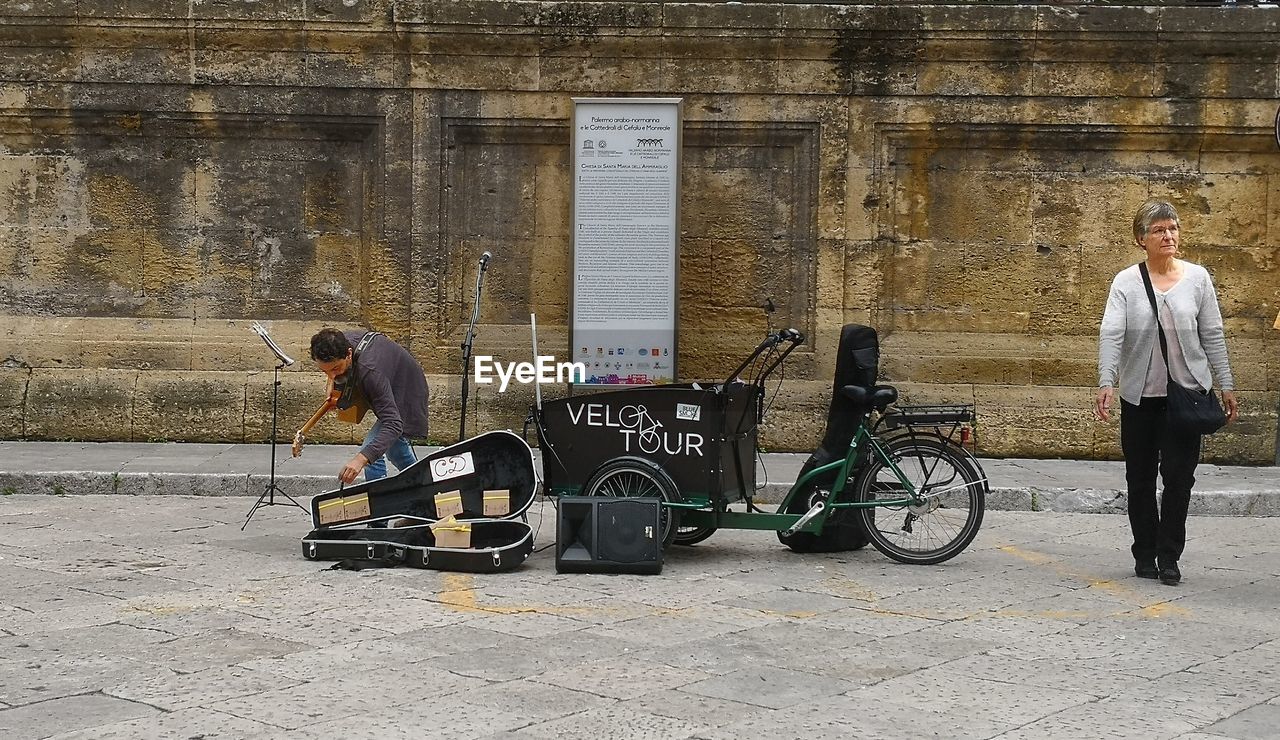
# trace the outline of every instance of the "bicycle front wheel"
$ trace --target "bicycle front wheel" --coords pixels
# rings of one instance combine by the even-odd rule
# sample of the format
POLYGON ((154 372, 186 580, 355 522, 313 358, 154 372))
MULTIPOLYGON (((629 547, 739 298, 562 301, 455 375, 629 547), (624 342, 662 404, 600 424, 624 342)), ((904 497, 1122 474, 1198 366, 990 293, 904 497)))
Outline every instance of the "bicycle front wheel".
POLYGON ((893 501, 914 498, 893 469, 894 465, 914 490, 916 504, 885 504, 857 509, 870 543, 891 559, 908 564, 936 564, 950 559, 965 549, 978 533, 984 514, 986 486, 978 469, 943 440, 906 437, 889 443, 887 450, 890 463, 873 453, 856 482, 857 500, 861 502, 893 501))
MULTIPOLYGON (((588 496, 627 497, 656 497, 665 502, 680 502, 682 498, 676 485, 664 470, 649 460, 635 457, 617 457, 601 465, 584 484, 582 495, 588 496)), ((663 505, 660 511, 661 545, 664 550, 670 547, 679 529, 679 511, 663 505)))

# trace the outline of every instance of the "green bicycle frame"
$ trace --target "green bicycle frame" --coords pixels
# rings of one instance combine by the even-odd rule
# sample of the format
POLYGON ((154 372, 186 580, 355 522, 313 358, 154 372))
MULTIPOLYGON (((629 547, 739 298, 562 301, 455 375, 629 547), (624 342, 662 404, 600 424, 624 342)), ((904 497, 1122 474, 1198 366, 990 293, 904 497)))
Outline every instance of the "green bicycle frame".
POLYGON ((795 494, 807 483, 831 471, 837 471, 835 482, 827 500, 827 508, 833 510, 839 508, 868 508, 880 506, 894 506, 918 504, 922 501, 914 485, 903 473, 888 453, 880 439, 869 432, 864 422, 858 426, 848 452, 842 459, 817 467, 797 480, 778 508, 785 508, 795 494), (865 502, 854 501, 841 503, 838 499, 849 481, 849 474, 863 456, 859 454, 860 444, 865 442, 869 448, 868 455, 874 455, 887 465, 904 488, 910 494, 906 498, 865 502))
MULTIPOLYGON (((864 508, 921 504, 922 500, 914 485, 895 463, 880 439, 870 432, 864 423, 859 424, 845 457, 813 469, 798 479, 778 506, 780 512, 785 509, 804 486, 818 477, 836 471, 835 483, 827 499, 828 504, 825 510, 798 531, 818 534, 831 512, 839 508, 864 508), (865 502, 839 502, 838 498, 847 484, 850 471, 855 469, 862 456, 860 452, 862 442, 867 445, 868 453, 879 457, 890 469, 908 493, 908 497, 865 502)), ((794 525, 804 513, 767 513, 707 510, 710 501, 699 497, 680 502, 668 502, 663 505, 681 511, 681 524, 690 526, 782 531, 794 525)))

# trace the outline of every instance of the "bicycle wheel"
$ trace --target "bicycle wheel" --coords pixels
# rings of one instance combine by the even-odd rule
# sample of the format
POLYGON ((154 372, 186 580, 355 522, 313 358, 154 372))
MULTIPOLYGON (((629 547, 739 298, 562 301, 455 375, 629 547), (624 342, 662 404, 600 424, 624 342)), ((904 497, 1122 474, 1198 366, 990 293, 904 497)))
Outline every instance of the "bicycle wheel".
POLYGON ((716 527, 707 526, 703 527, 691 526, 678 526, 673 540, 675 544, 680 545, 689 546, 697 544, 707 539, 717 531, 716 527))
MULTIPOLYGON (((695 526, 680 524, 676 529, 673 540, 676 545, 691 546, 699 543, 707 539, 717 531, 717 526, 695 526)), ((727 505, 720 505, 713 503, 712 507, 727 511, 727 505)), ((685 518, 681 516, 681 521, 685 518)))
MULTIPOLYGON (((636 497, 655 496, 666 502, 678 502, 682 500, 677 487, 666 472, 650 461, 635 457, 619 457, 608 461, 599 467, 585 483, 582 496, 636 497)), ((664 549, 671 545, 679 528, 679 512, 663 505, 660 514, 661 542, 664 549)))
MULTIPOLYGON (((888 443, 888 456, 923 500, 919 504, 878 506, 857 509, 872 545, 892 559, 909 564, 935 564, 950 559, 965 549, 977 534, 984 516, 986 486, 978 469, 943 440, 917 437, 906 437, 888 443)), ((858 501, 869 502, 909 498, 910 494, 887 463, 874 453, 856 482, 858 501)))

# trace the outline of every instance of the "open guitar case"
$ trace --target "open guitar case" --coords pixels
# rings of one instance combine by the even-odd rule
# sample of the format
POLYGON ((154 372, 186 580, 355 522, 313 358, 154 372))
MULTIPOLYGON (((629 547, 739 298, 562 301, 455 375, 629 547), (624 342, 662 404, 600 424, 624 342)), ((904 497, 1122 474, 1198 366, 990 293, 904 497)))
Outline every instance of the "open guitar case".
POLYGON ((310 503, 314 529, 302 539, 303 554, 306 559, 349 562, 353 568, 364 565, 406 565, 437 570, 486 573, 506 571, 520 566, 533 550, 533 533, 524 516, 539 487, 532 451, 524 440, 508 430, 484 433, 435 452, 392 476, 316 495, 310 503), (455 524, 470 527, 469 547, 439 546, 431 525, 440 523, 435 496, 456 491, 460 494, 462 513, 455 515, 455 524), (500 515, 485 516, 485 497, 506 490, 506 512, 500 515), (409 526, 373 527, 377 523, 409 526))

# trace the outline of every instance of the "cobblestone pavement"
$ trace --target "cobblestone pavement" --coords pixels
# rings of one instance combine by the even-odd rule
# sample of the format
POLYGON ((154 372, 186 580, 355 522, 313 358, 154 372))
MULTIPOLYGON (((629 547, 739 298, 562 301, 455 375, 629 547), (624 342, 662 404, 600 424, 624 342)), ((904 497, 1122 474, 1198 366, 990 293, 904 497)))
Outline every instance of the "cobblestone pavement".
MULTIPOLYGON (((1272 738, 1280 724, 1280 597, 1280 518, 1193 517, 1180 587, 1133 577, 1123 515, 990 511, 972 548, 948 563, 929 567, 899 566, 872 549, 834 555, 793 555, 766 532, 721 531, 697 547, 672 549, 660 576, 557 575, 551 551, 537 552, 514 573, 476 575, 398 568, 340 572, 302 558, 300 539, 309 529, 308 515, 293 506, 265 507, 240 531, 254 497, 9 495, 0 497, 0 732, 3 738, 690 738, 1102 738, 1272 738)), ((540 498, 529 512, 541 548, 554 542, 554 511, 540 498)))

